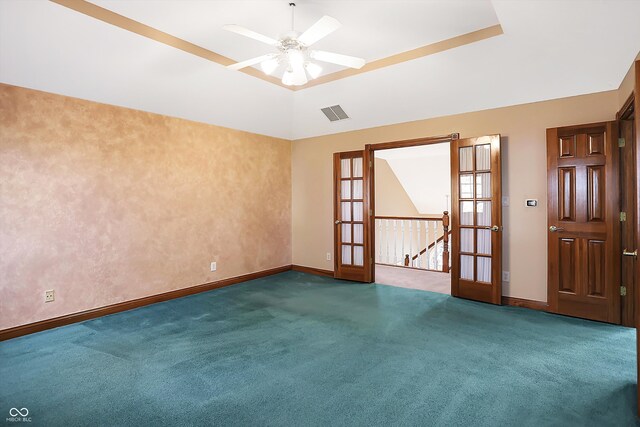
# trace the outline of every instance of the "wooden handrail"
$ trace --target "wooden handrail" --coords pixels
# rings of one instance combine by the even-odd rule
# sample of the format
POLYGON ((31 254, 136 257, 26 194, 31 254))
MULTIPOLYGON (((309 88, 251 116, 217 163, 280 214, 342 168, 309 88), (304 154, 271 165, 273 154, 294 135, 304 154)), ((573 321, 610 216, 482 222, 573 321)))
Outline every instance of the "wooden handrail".
POLYGON ((406 217, 384 216, 376 216, 373 218, 378 219, 399 220, 414 220, 433 221, 443 221, 443 217, 406 217))
MULTIPOLYGON (((435 242, 433 242, 427 247, 423 249, 419 252, 419 254, 413 256, 411 260, 413 261, 417 259, 417 258, 425 253, 430 249, 436 245, 438 243, 444 240, 445 235, 444 234, 438 238, 435 242)), ((451 234, 451 232, 447 230, 447 234, 451 234)))

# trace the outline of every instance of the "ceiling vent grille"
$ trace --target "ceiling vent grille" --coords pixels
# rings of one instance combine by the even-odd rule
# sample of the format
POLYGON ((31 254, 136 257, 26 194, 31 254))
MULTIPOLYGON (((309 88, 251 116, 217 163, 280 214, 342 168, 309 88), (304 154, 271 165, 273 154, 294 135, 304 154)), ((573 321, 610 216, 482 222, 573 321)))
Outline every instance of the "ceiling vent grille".
POLYGON ((334 105, 336 106, 327 107, 320 109, 331 122, 348 119, 349 117, 345 112, 340 105, 334 105))

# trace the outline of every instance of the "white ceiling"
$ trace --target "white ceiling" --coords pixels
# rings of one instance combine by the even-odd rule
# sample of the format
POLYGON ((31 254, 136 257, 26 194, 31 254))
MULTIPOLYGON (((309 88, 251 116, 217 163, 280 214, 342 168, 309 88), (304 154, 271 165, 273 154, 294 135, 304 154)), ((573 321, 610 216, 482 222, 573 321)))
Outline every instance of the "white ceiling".
MULTIPOLYGON (((320 48, 373 60, 499 23, 506 34, 445 52, 295 92, 237 72, 94 19, 45 0, 0 0, 0 82, 290 139, 307 137, 465 112, 616 89, 640 49, 640 0, 555 0, 371 1, 357 0, 325 1, 297 1, 296 29, 301 32, 326 13, 342 21, 343 27, 316 45, 320 48), (320 111, 320 107, 341 104, 352 119, 330 123, 320 111)), ((239 24, 273 37, 290 28, 289 1, 161 1, 157 0, 119 1, 95 0, 96 4, 239 61, 268 52, 270 47, 220 29, 225 23, 239 24)), ((340 69, 325 67, 325 73, 340 69)))

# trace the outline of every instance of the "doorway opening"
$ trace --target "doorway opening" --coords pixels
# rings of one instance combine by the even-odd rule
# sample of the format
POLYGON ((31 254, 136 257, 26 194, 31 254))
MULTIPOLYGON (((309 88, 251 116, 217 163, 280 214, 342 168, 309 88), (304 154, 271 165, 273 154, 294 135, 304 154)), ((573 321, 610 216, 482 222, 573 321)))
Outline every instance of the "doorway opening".
MULTIPOLYGON (((499 134, 460 139, 458 133, 443 136, 366 145, 364 150, 334 153, 334 278, 368 283, 376 281, 374 259, 376 244, 375 179, 374 160, 376 151, 435 144, 447 142, 450 150, 451 209, 449 234, 444 232, 446 217, 443 211, 442 224, 442 241, 439 246, 436 237, 432 252, 436 258, 433 265, 438 266, 438 246, 442 248, 441 268, 446 271, 446 262, 450 261, 451 292, 452 296, 500 305, 502 300, 500 273, 502 264, 501 161, 499 134), (450 239, 445 245, 444 238, 450 239), (447 248, 450 256, 445 256, 447 248)), ((408 260, 408 264, 399 267, 410 267, 413 261, 429 263, 429 248, 416 243, 417 257, 404 253, 403 264, 408 260)))
POLYGON ((375 215, 371 224, 375 235, 373 251, 375 281, 380 284, 450 294, 451 290, 450 268, 451 264, 451 238, 450 221, 452 184, 449 141, 442 141, 437 143, 407 147, 395 148, 374 151, 373 161, 374 203, 375 215))

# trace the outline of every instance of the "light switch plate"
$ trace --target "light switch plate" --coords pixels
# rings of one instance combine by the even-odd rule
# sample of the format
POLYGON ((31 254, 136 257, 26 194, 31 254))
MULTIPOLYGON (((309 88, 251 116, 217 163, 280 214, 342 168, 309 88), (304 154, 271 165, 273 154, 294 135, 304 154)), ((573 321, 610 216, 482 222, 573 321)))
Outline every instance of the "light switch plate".
POLYGON ((504 207, 508 207, 510 203, 510 200, 508 196, 503 196, 502 199, 502 206, 504 207))
POLYGON ((210 267, 211 272, 213 272, 217 270, 217 263, 215 262, 211 262, 210 267))

